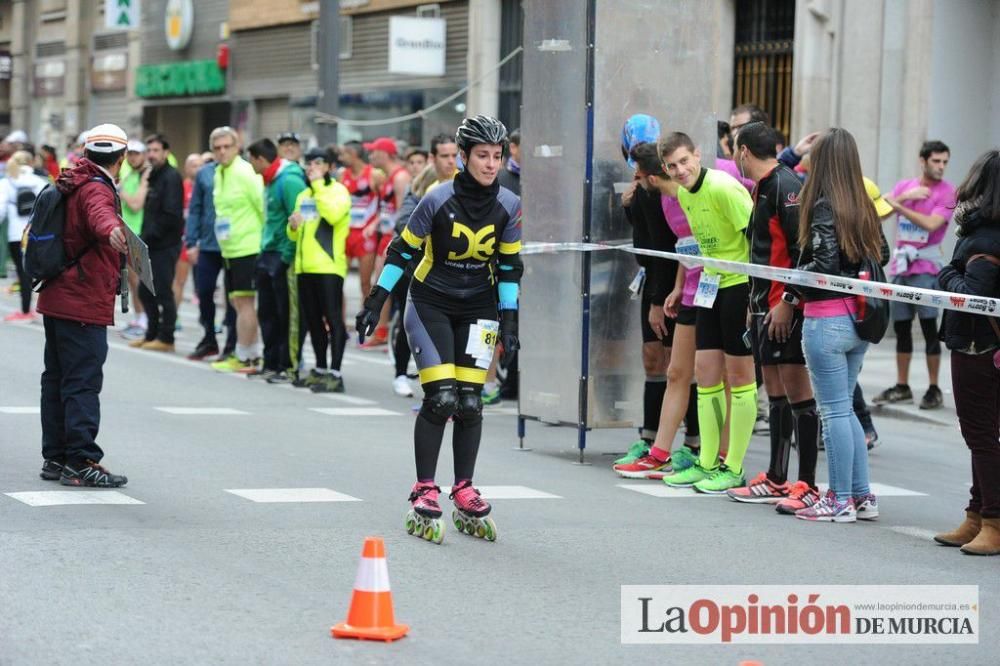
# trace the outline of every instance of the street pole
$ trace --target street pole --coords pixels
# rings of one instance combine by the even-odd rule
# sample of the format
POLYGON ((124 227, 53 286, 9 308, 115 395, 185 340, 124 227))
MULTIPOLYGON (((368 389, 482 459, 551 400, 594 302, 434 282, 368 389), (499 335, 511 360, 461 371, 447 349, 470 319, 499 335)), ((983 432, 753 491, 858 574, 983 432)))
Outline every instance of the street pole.
MULTIPOLYGON (((317 112, 336 116, 339 106, 339 59, 340 47, 339 0, 320 0, 319 36, 319 59, 317 112)), ((337 125, 319 122, 317 132, 320 147, 337 142, 337 125)))

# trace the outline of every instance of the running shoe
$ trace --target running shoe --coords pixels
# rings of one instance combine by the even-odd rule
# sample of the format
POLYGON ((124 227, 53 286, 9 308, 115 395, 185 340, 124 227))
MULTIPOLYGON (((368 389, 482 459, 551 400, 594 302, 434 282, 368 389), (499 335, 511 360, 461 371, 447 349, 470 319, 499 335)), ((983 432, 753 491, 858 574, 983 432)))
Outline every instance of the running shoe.
POLYGON ((474 488, 469 480, 463 480, 454 487, 449 495, 449 499, 453 500, 456 509, 468 515, 475 517, 482 517, 488 515, 491 510, 491 505, 480 497, 480 491, 474 488))
MULTIPOLYGON (((670 460, 663 461, 659 460, 652 455, 648 454, 632 463, 621 465, 616 465, 612 468, 621 477, 625 478, 638 479, 649 478, 652 473, 661 473, 671 470, 670 460)), ((662 478, 662 473, 659 478, 662 478)))
POLYGON ((21 286, 19 281, 15 281, 10 284, 7 288, 7 293, 12 295, 20 292, 21 286))
POLYGON ((321 380, 325 375, 325 373, 319 373, 316 369, 312 369, 307 375, 301 375, 292 381, 292 385, 297 388, 309 388, 321 380))
POLYGON ((242 361, 236 355, 230 355, 221 360, 211 363, 212 369, 223 373, 233 373, 241 370, 248 371, 256 368, 256 364, 251 360, 242 361))
POLYGON ((113 474, 94 461, 87 460, 81 463, 65 463, 60 478, 60 484, 68 486, 110 488, 117 488, 127 484, 127 477, 113 474))
POLYGON ((143 347, 148 341, 144 337, 142 338, 133 339, 129 341, 127 346, 131 348, 138 349, 143 347))
POLYGON ((856 522, 857 516, 853 498, 849 498, 845 501, 838 501, 835 494, 832 490, 828 490, 821 500, 812 506, 796 511, 794 515, 799 519, 821 522, 836 522, 841 523, 856 522))
POLYGON ((758 409, 758 411, 753 430, 753 434, 768 434, 770 430, 769 419, 767 409, 758 409))
POLYGON ((746 485, 746 480, 742 471, 738 473, 733 471, 726 464, 722 464, 708 477, 695 483, 693 487, 698 492, 709 494, 723 494, 732 489, 746 485))
POLYGON ((432 518, 439 518, 442 514, 439 502, 439 494, 441 489, 432 482, 417 482, 413 487, 408 499, 411 503, 411 506, 414 511, 424 516, 432 518))
POLYGON ((614 465, 629 464, 633 463, 640 458, 648 454, 651 445, 646 440, 640 439, 631 444, 626 455, 614 461, 614 465))
POLYGON ((131 341, 144 339, 146 331, 145 327, 140 326, 136 323, 130 323, 125 329, 120 332, 121 337, 127 340, 131 341))
POLYGON ((699 482, 710 477, 716 470, 707 470, 703 469, 698 461, 692 466, 680 472, 667 476, 662 479, 665 484, 671 487, 680 488, 685 488, 692 487, 699 482))
POLYGON ((877 395, 871 400, 875 404, 913 403, 913 396, 910 386, 903 384, 896 384, 877 395))
POLYGON ((672 470, 676 473, 687 469, 693 466, 699 459, 698 454, 688 446, 686 445, 681 447, 676 451, 671 454, 670 462, 672 470))
POLYGON ((278 374, 275 370, 256 367, 244 373, 247 379, 256 379, 267 380, 278 374))
POLYGON ((262 358, 252 358, 247 361, 245 366, 239 369, 235 370, 236 373, 243 374, 248 374, 254 371, 259 369, 262 365, 262 358))
POLYGON ((172 343, 167 343, 160 340, 152 340, 144 343, 140 348, 147 351, 153 351, 171 353, 175 352, 175 345, 172 343))
POLYGON ((919 405, 919 409, 924 410, 928 410, 937 409, 943 406, 943 395, 939 387, 935 385, 931 385, 923 396, 919 405))
POLYGON ((217 341, 213 339, 207 339, 203 338, 198 344, 193 352, 187 356, 187 359, 199 361, 212 356, 219 356, 219 349, 217 341))
POLYGON ((781 514, 788 515, 794 515, 799 510, 810 507, 820 501, 821 497, 817 489, 802 481, 796 481, 791 487, 786 498, 779 501, 776 506, 776 511, 781 514))
POLYGON ((30 323, 35 320, 35 316, 31 312, 23 313, 18 311, 8 314, 2 320, 8 323, 30 323))
POLYGON ((56 481, 60 479, 64 467, 64 463, 54 460, 49 459, 44 461, 39 475, 42 480, 56 481))
POLYGON ((853 501, 856 508, 856 515, 859 520, 875 520, 879 515, 879 510, 876 495, 869 493, 865 495, 854 497, 853 501))
POLYGON ((787 481, 778 485, 769 479, 766 472, 761 472, 745 486, 731 489, 726 493, 729 498, 735 501, 746 503, 775 504, 789 495, 790 485, 787 481))
POLYGON ((317 382, 310 386, 310 390, 314 393, 343 393, 345 389, 342 377, 335 377, 334 375, 326 374, 317 382))
POLYGON ((266 382, 273 385, 284 384, 292 384, 296 377, 294 373, 290 371, 280 371, 270 377, 266 378, 266 382))
POLYGON ((487 406, 499 404, 501 400, 500 390, 498 386, 492 391, 488 391, 484 388, 481 392, 481 399, 484 406, 487 406))
POLYGON ((393 391, 395 395, 402 397, 413 397, 413 391, 408 378, 406 374, 400 375, 394 378, 393 383, 393 391))

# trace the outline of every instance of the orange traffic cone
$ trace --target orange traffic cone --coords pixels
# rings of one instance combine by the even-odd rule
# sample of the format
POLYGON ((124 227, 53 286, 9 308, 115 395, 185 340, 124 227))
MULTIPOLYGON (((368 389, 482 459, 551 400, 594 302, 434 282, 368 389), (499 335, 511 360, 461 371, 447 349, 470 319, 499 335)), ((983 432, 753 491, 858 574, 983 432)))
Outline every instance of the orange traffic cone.
POLYGON ((331 628, 331 635, 336 638, 350 638, 391 641, 401 638, 408 632, 409 626, 395 623, 392 598, 389 582, 384 542, 380 537, 366 537, 362 555, 357 573, 351 603, 346 622, 337 624, 331 628))

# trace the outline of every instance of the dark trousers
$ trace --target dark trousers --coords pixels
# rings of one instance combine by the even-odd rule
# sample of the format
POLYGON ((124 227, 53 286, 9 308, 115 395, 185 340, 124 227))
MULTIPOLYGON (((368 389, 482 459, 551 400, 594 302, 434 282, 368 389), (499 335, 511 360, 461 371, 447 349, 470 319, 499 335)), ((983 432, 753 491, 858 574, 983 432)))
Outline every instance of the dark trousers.
POLYGON ((28 313, 30 310, 31 296, 32 292, 31 287, 31 280, 28 279, 24 271, 23 260, 21 249, 21 244, 18 240, 17 242, 10 242, 8 246, 11 257, 14 262, 19 283, 21 306, 22 313, 28 313))
POLYGON ((279 371, 288 369, 291 362, 289 352, 289 302, 287 278, 288 265, 284 263, 277 252, 267 251, 260 254, 257 260, 256 282, 258 301, 258 318, 263 340, 263 369, 279 371))
POLYGON ((395 376, 406 375, 411 357, 411 351, 403 322, 408 298, 408 294, 411 278, 408 274, 404 274, 397 283, 392 292, 393 303, 398 310, 397 324, 395 330, 395 338, 389 341, 393 346, 393 353, 395 364, 395 376))
POLYGON ((346 342, 346 329, 343 318, 343 278, 337 275, 327 274, 297 274, 300 305, 316 358, 316 368, 323 369, 340 370, 346 342), (330 352, 329 367, 327 352, 328 347, 330 352))
POLYGON ((983 518, 1000 518, 1000 372, 994 366, 992 353, 974 355, 952 352, 951 357, 953 386, 956 409, 962 434, 971 453, 972 471, 971 499, 967 507, 969 511, 980 513, 983 518))
MULTIPOLYGON (((199 302, 199 322, 205 331, 204 338, 210 341, 215 340, 216 336, 215 329, 216 305, 214 300, 218 282, 218 277, 224 266, 221 252, 200 250, 195 268, 195 288, 199 302)), ((227 299, 226 311, 224 325, 227 329, 227 347, 230 340, 235 346, 235 323, 236 315, 235 311, 227 299)))
POLYGON ((148 341, 156 339, 169 344, 173 344, 177 315, 176 303, 174 299, 173 284, 177 262, 180 252, 180 244, 176 247, 149 251, 154 286, 156 292, 155 297, 144 285, 140 285, 139 296, 149 320, 145 339, 148 341))
POLYGON ((96 443, 100 422, 100 407, 99 396, 103 382, 103 365, 107 359, 108 347, 106 327, 81 323, 45 316, 43 320, 45 334, 44 369, 41 378, 41 396, 42 454, 44 459, 78 463, 88 460, 99 462, 103 456, 103 451, 96 443))
POLYGON ((867 405, 860 384, 856 382, 853 395, 853 409, 866 434, 875 432, 870 410, 867 405))

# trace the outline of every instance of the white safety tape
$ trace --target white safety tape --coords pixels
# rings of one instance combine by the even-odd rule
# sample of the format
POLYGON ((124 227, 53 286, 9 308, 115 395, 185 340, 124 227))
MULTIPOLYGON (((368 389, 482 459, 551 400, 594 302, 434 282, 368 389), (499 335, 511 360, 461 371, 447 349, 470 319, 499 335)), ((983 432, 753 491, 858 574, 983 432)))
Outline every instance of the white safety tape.
POLYGON ((1000 313, 1000 299, 892 284, 761 265, 633 247, 631 244, 613 245, 593 243, 540 243, 528 242, 523 245, 521 255, 527 255, 571 251, 590 251, 614 249, 634 254, 662 258, 682 262, 685 266, 698 265, 732 273, 738 273, 798 286, 809 287, 855 295, 978 314, 989 314, 1000 313))

